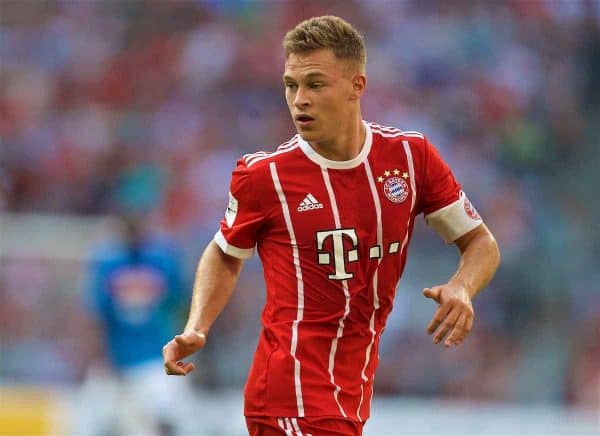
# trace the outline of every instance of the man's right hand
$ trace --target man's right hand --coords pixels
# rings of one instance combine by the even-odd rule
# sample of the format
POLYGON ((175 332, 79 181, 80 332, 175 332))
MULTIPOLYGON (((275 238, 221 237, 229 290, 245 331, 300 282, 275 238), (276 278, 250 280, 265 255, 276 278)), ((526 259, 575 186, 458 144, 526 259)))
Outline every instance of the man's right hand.
POLYGON ((186 363, 181 360, 203 348, 206 342, 206 334, 193 331, 186 331, 181 334, 176 336, 163 347, 163 358, 166 375, 171 375, 184 376, 195 369, 195 365, 190 362, 186 363))

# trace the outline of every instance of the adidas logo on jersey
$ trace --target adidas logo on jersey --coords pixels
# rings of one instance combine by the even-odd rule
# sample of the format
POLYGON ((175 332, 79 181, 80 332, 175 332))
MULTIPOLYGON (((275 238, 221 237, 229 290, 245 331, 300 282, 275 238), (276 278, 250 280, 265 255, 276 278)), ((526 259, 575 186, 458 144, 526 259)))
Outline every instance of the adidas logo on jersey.
POLYGON ((323 208, 323 206, 313 195, 309 193, 300 204, 297 208, 298 212, 302 212, 310 210, 319 209, 323 208))

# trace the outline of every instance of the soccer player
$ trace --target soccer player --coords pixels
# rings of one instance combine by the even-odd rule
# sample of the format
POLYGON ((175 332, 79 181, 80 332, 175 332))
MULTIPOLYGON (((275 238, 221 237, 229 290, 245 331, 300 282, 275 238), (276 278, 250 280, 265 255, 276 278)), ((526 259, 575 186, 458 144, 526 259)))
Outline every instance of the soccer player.
POLYGON ((378 362, 378 346, 406 260, 407 250, 415 220, 420 213, 445 242, 456 244, 461 254, 459 268, 446 284, 424 289, 424 295, 440 305, 427 328, 435 343, 442 342, 449 347, 461 344, 473 326, 472 298, 490 281, 499 263, 499 250, 493 237, 455 179, 452 172, 423 134, 362 121, 360 102, 368 81, 365 72, 366 53, 362 36, 349 23, 337 17, 325 16, 303 21, 285 36, 286 63, 283 78, 286 100, 298 133, 271 153, 259 152, 242 157, 233 172, 227 210, 213 241, 207 247, 198 265, 188 323, 183 332, 163 347, 165 370, 169 375, 186 375, 195 368, 193 363, 181 361, 204 346, 210 327, 229 299, 245 259, 257 249, 263 265, 267 296, 262 318, 263 327, 245 391, 244 413, 250 435, 359 435, 370 414, 374 375, 378 362))
POLYGON ((165 238, 146 232, 140 214, 122 214, 121 219, 122 231, 117 240, 103 241, 93 252, 89 272, 89 287, 85 295, 85 301, 101 332, 106 354, 107 371, 102 371, 96 363, 91 367, 81 393, 80 403, 84 411, 79 416, 77 435, 90 435, 111 434, 117 427, 125 434, 164 435, 174 431, 184 432, 180 405, 176 407, 169 399, 172 395, 188 398, 191 392, 186 383, 165 383, 165 378, 159 375, 163 364, 156 352, 177 330, 176 323, 184 292, 181 267, 175 243, 165 238))

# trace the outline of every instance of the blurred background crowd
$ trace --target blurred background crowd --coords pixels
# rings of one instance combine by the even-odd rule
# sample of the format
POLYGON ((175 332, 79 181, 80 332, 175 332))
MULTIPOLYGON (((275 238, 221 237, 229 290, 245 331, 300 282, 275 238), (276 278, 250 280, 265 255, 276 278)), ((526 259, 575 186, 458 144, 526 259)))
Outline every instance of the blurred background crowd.
MULTIPOLYGON (((443 282, 455 267, 458 256, 421 222, 416 228, 405 278, 400 283, 394 312, 383 339, 375 393, 463 399, 556 403, 600 411, 600 209, 600 2, 596 0, 418 1, 407 0, 289 1, 213 0, 167 1, 1 0, 0 5, 0 213, 6 217, 34 216, 91 217, 130 214, 142 217, 144 228, 171 240, 181 254, 182 306, 171 333, 183 327, 196 260, 216 230, 226 206, 229 177, 239 155, 258 150, 270 151, 295 133, 283 98, 283 34, 301 20, 314 15, 337 14, 354 24, 366 35, 368 90, 363 102, 364 119, 426 134, 440 151, 499 241, 504 260, 495 280, 475 301, 475 329, 463 347, 448 351, 432 345, 424 330, 435 308, 421 298, 421 288, 443 282)), ((78 260, 60 263, 61 240, 58 235, 51 250, 57 259, 16 256, 1 244, 6 235, 0 235, 0 383, 35 383, 79 386, 92 362, 102 359, 99 331, 86 308, 89 252, 78 260)), ((254 350, 264 292, 259 263, 251 261, 229 306, 217 322, 206 350, 197 358, 201 368, 193 384, 204 388, 242 385, 254 350)), ((21 235, 21 244, 28 245, 28 235, 21 235)))

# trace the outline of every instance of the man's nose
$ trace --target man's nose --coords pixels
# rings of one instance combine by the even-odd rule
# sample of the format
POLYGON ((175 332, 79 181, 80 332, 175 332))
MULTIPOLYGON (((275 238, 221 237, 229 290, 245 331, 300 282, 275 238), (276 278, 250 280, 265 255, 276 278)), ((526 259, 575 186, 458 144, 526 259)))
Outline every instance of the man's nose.
POLYGON ((305 107, 309 105, 310 103, 306 92, 303 87, 298 87, 294 100, 294 105, 299 108, 305 107))

